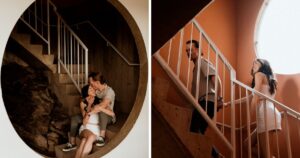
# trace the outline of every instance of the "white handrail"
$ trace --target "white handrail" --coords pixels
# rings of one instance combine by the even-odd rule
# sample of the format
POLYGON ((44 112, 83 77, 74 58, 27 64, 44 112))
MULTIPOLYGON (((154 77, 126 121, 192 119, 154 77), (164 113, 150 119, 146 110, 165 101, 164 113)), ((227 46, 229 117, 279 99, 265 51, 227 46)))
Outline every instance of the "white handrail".
POLYGON ((241 86, 249 91, 250 91, 261 97, 263 97, 275 104, 280 106, 283 109, 287 111, 288 111, 288 113, 295 116, 296 117, 300 117, 300 113, 299 113, 283 104, 272 98, 252 88, 237 80, 233 80, 233 82, 239 85, 240 86, 241 86))
POLYGON ((141 64, 137 63, 133 63, 128 60, 113 44, 100 32, 94 24, 87 20, 87 21, 80 22, 76 24, 72 25, 75 26, 77 26, 82 24, 86 24, 85 23, 90 25, 97 34, 107 42, 108 46, 111 46, 114 51, 130 66, 138 66, 141 64))

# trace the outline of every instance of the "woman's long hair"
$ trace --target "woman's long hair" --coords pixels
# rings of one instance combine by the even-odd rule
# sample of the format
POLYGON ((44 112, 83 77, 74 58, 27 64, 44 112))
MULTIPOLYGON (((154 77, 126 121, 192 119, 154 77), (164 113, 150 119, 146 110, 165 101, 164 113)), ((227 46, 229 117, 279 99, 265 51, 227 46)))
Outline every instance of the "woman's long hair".
MULTIPOLYGON (((256 59, 256 61, 258 61, 261 65, 261 66, 257 72, 261 72, 266 75, 268 82, 270 89, 269 87, 269 92, 272 94, 274 94, 276 89, 277 89, 277 81, 276 81, 272 70, 270 65, 268 61, 263 59, 256 59)), ((252 68, 251 73, 252 77, 253 75, 252 84, 252 88, 256 87, 255 86, 255 74, 252 68)))

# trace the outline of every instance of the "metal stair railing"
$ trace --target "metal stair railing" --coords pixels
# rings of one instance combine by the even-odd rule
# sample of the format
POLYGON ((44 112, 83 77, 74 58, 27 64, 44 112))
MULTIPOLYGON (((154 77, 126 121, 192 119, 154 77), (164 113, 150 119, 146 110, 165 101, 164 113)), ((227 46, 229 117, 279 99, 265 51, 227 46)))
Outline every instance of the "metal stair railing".
MULTIPOLYGON (((235 72, 234 70, 227 60, 200 26, 197 21, 194 19, 184 27, 160 49, 153 56, 167 73, 172 80, 184 95, 194 107, 202 116, 224 144, 228 148, 231 153, 231 157, 236 158, 235 123, 235 108, 234 104, 228 108, 223 108, 221 114, 217 114, 217 94, 214 98, 215 102, 214 118, 212 119, 208 116, 204 108, 201 107, 198 102, 199 96, 199 89, 197 88, 194 96, 191 92, 191 82, 193 75, 192 76, 191 56, 189 55, 184 55, 183 51, 186 49, 183 46, 184 42, 195 39, 199 41, 199 55, 205 52, 204 56, 198 57, 197 80, 196 87, 199 87, 200 77, 201 75, 199 66, 204 60, 215 69, 213 76, 216 76, 215 85, 215 92, 220 91, 221 96, 227 101, 231 100, 233 102, 235 94, 235 88, 232 80, 235 79, 235 72), (219 129, 216 125, 217 119, 225 124, 225 110, 229 109, 231 114, 229 117, 231 129, 230 130, 230 139, 225 136, 224 126, 219 129), (230 88, 231 96, 225 96, 225 88, 230 88), (221 83, 220 87, 217 86, 219 81, 221 83), (188 35, 185 36, 186 31, 188 35)), ((208 87, 209 77, 206 77, 206 87, 208 87)), ((207 69, 207 73, 209 74, 209 69, 207 69)), ((191 52, 186 53, 190 54, 191 52)), ((207 101, 206 106, 207 108, 207 101)))
POLYGON ((55 4, 49 0, 37 0, 24 12, 20 19, 22 21, 47 44, 48 48, 48 53, 50 56, 51 49, 57 50, 58 64, 58 72, 60 75, 62 67, 70 78, 80 93, 82 86, 88 83, 88 49, 82 41, 65 21, 62 17, 57 11, 55 4), (54 20, 52 19, 57 19, 57 23, 53 25, 49 22, 54 20), (56 31, 50 26, 55 26, 57 33, 50 33, 56 31), (57 40, 57 46, 53 41, 57 40), (56 34, 53 38, 52 36, 56 34))
MULTIPOLYGON (((298 156, 294 155, 292 151, 296 151, 297 147, 292 146, 292 141, 300 141, 300 113, 294 110, 279 102, 273 98, 262 93, 252 88, 237 80, 232 81, 236 84, 238 91, 239 96, 234 102, 239 110, 238 111, 237 119, 241 128, 239 132, 240 137, 238 141, 243 144, 247 146, 246 152, 244 152, 243 145, 240 148, 240 157, 254 157, 252 152, 255 145, 257 144, 258 151, 260 150, 259 147, 263 145, 260 141, 259 136, 255 130, 251 129, 251 124, 255 123, 256 127, 260 125, 257 119, 258 113, 256 109, 256 116, 252 116, 251 109, 251 100, 254 96, 259 97, 260 103, 256 108, 262 106, 263 112, 263 117, 269 119, 264 119, 264 129, 272 128, 267 125, 275 125, 275 129, 279 130, 274 130, 275 134, 275 139, 269 135, 270 133, 265 131, 261 132, 266 136, 264 142, 273 142, 273 144, 265 143, 264 149, 266 149, 265 154, 268 157, 272 157, 274 154, 278 157, 286 157, 290 158, 298 156), (299 135, 298 139, 292 139, 290 134, 295 132, 299 135), (280 153, 282 146, 287 146, 287 153, 280 153), (252 134, 256 134, 256 138, 254 140, 256 144, 252 143, 253 139, 251 141, 252 134), (294 121, 296 122, 296 126, 294 128, 290 128, 290 124, 294 121), (281 129, 280 131, 277 121, 281 120, 283 122, 280 124, 281 129), (246 127, 246 134, 243 135, 244 132, 243 127, 246 127), (283 137, 278 134, 283 132, 283 137), (283 144, 279 142, 284 142, 283 144), (284 125, 282 128, 281 126, 284 125)), ((261 152, 257 152, 259 158, 261 152)))
MULTIPOLYGON (((271 145, 274 144, 265 143, 265 153, 267 157, 271 157, 274 155, 291 158, 294 156, 292 152, 298 149, 290 144, 294 141, 300 141, 300 113, 299 113, 274 99, 259 92, 237 80, 236 81, 235 71, 214 43, 203 30, 196 20, 193 20, 185 26, 152 56, 158 61, 158 62, 186 98, 198 111, 221 140, 231 152, 231 157, 253 157, 254 146, 255 141, 258 152, 258 156, 260 157, 260 140, 257 133, 253 128, 258 125, 257 117, 251 117, 251 106, 250 108, 251 97, 256 96, 260 98, 260 104, 263 108, 264 117, 268 118, 269 113, 267 110, 267 104, 274 109, 280 109, 280 113, 273 109, 274 115, 276 128, 277 128, 276 121, 282 120, 284 127, 281 129, 285 131, 283 137, 278 134, 280 130, 275 130, 276 146, 275 152, 271 153, 271 145), (199 92, 197 88, 195 97, 191 92, 191 80, 193 71, 191 67, 191 48, 188 49, 187 55, 183 55, 184 48, 183 43, 189 40, 195 40, 195 39, 199 41, 199 46, 198 55, 204 53, 204 55, 198 58, 198 66, 201 58, 202 58, 215 68, 214 75, 221 83, 221 87, 218 87, 217 79, 215 82, 215 91, 220 91, 225 103, 222 109, 222 113, 215 110, 215 116, 213 119, 209 118, 205 110, 198 103, 199 92), (224 128, 230 129, 230 142, 224 133, 224 128), (287 153, 280 153, 280 147, 283 145, 287 146, 287 153), (299 135, 299 139, 291 139, 291 133, 296 133, 299 135), (224 115, 230 111, 230 123, 224 119, 229 116, 224 117, 224 115), (291 129, 290 125, 292 121, 296 121, 296 127, 291 129), (250 138, 254 136, 256 137, 252 143, 250 138), (280 140, 285 142, 285 144, 279 144, 280 140), (239 127, 236 127, 236 120, 239 127), (235 145, 239 142, 239 146, 235 145)), ((264 132, 265 136, 265 142, 269 142, 272 138, 269 138, 269 132, 264 132)), ((268 127, 272 120, 266 119, 264 126, 268 127)), ((198 70, 197 75, 197 82, 196 87, 199 87, 199 75, 201 75, 198 70)), ((217 100, 215 94, 215 109, 217 100)), ((208 84, 208 76, 206 82, 208 84)))

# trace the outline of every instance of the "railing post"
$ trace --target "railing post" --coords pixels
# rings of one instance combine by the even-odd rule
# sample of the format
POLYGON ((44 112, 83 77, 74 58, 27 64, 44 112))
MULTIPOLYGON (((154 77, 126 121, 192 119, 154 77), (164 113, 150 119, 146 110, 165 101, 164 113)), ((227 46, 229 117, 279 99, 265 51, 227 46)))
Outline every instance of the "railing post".
POLYGON ((57 34, 58 38, 58 42, 57 46, 58 50, 58 60, 57 65, 58 63, 57 67, 58 65, 58 71, 59 75, 61 72, 61 68, 60 66, 61 62, 60 64, 61 57, 60 53, 61 55, 61 27, 60 23, 61 25, 60 21, 60 17, 57 17, 57 32, 58 32, 57 34))
POLYGON ((250 132, 251 128, 250 129, 251 120, 250 105, 248 97, 249 97, 247 88, 246 90, 246 106, 247 104, 246 108, 247 122, 247 128, 248 144, 248 158, 251 158, 252 157, 251 153, 252 155, 252 148, 251 143, 252 145, 251 141, 252 141, 251 137, 252 137, 250 133, 252 132, 250 132))
POLYGON ((182 52, 183 39, 184 33, 184 29, 185 28, 181 29, 180 34, 180 39, 179 52, 178 56, 177 69, 177 75, 179 78, 180 74, 180 70, 181 66, 180 68, 181 64, 180 66, 181 62, 182 52))
MULTIPOLYGON (((191 50, 193 43, 190 43, 189 53, 188 68, 187 77, 187 81, 186 86, 188 90, 189 88, 188 89, 189 86, 189 81, 190 75, 190 71, 191 59, 190 61, 191 57, 191 50)), ((192 21, 191 24, 191 28, 190 41, 194 40, 192 39, 193 35, 193 25, 194 25, 192 21)))
POLYGON ((286 136, 287 142, 288 158, 292 158, 291 144, 290 135, 289 127, 288 118, 287 112, 285 110, 284 116, 286 128, 286 134, 287 132, 286 136))
POLYGON ((50 43, 51 45, 50 36, 50 10, 49 6, 50 8, 50 4, 49 0, 47 2, 47 23, 48 35, 47 33, 48 39, 48 55, 50 55, 51 51, 51 46, 50 43))
POLYGON ((264 113, 265 133, 265 138, 266 144, 262 144, 262 145, 266 145, 266 151, 267 149, 266 154, 267 155, 265 156, 270 157, 270 153, 271 155, 270 151, 269 136, 268 125, 268 121, 267 117, 268 119, 267 106, 266 101, 268 100, 264 99, 263 102, 264 113))
POLYGON ((85 65, 86 63, 85 68, 85 84, 88 84, 88 50, 89 49, 85 48, 85 65))
POLYGON ((215 86, 215 94, 216 92, 215 96, 214 101, 215 99, 214 106, 214 117, 213 119, 215 124, 217 120, 217 109, 218 99, 218 95, 220 90, 218 89, 221 87, 218 87, 219 83, 218 85, 219 81, 219 77, 218 72, 219 74, 218 69, 219 69, 218 62, 219 56, 217 51, 216 54, 216 59, 215 74, 215 84, 214 82, 215 86))
POLYGON ((232 156, 230 157, 235 158, 236 158, 236 135, 235 131, 236 127, 235 116, 235 85, 234 80, 236 79, 236 75, 234 70, 232 70, 230 71, 230 75, 231 81, 230 79, 231 87, 231 117, 231 143, 233 148, 232 152, 232 156))

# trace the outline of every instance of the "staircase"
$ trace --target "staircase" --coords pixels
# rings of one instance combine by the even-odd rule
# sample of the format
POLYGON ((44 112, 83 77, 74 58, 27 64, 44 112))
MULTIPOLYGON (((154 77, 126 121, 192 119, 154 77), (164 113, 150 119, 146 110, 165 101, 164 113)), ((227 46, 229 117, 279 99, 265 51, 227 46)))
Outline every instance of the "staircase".
POLYGON ((206 136, 197 133, 193 133, 189 132, 189 123, 191 119, 192 111, 191 106, 185 105, 186 106, 181 105, 177 105, 167 100, 167 95, 171 89, 170 87, 171 83, 170 83, 165 79, 157 77, 153 81, 153 94, 152 98, 153 106, 152 108, 157 110, 168 124, 172 128, 179 139, 183 146, 187 148, 188 152, 190 153, 190 157, 210 157, 211 153, 212 145, 212 135, 206 136))
MULTIPOLYGON (((272 157, 272 155, 278 155, 275 157, 289 157, 287 158, 297 157, 297 145, 300 141, 300 139, 292 139, 290 134, 297 133, 300 137, 300 113, 242 83, 236 79, 235 71, 228 61, 218 48, 201 27, 195 19, 193 19, 157 51, 153 56, 152 69, 153 80, 152 91, 153 105, 169 124, 193 157, 210 157, 210 150, 213 144, 219 150, 223 157, 230 157, 234 158, 239 157, 261 157, 259 150, 259 139, 254 137, 258 143, 252 146, 252 141, 244 141, 257 133, 253 132, 257 125, 255 116, 251 117, 251 110, 250 105, 252 96, 258 96, 262 103, 266 104, 266 101, 274 103, 274 108, 279 109, 282 115, 282 130, 275 132, 274 138, 269 138, 269 132, 265 132, 266 143, 272 139, 273 143, 267 143, 265 147, 268 157, 272 157), (185 42, 192 39, 199 40, 199 50, 204 52, 203 58, 211 64, 215 69, 214 75, 221 83, 220 87, 215 86, 215 91, 220 90, 225 103, 219 112, 215 111, 215 117, 210 119, 203 108, 198 103, 198 96, 194 97, 191 93, 191 85, 193 65, 185 52, 185 42), (196 109, 208 123, 209 127, 207 132, 209 137, 196 138, 192 133, 188 132, 189 128, 192 106, 196 109), (190 33, 188 38, 184 39, 185 30, 190 33), (271 146, 274 146, 273 153, 270 152, 271 146), (198 153, 197 149, 203 151, 198 153), (173 98, 175 96, 182 99, 173 98), (175 89, 170 87, 176 87, 175 89)), ((216 102, 217 98, 215 96, 215 110, 216 108, 216 102)), ((271 123, 268 119, 265 124, 271 123)), ((215 85, 218 85, 217 80, 215 80, 215 85)), ((267 117, 267 111, 264 116, 267 117)))
MULTIPOLYGON (((54 64, 54 55, 52 54, 44 54, 43 51, 43 45, 41 44, 35 44, 31 42, 32 38, 30 34, 24 33, 19 33, 16 28, 12 32, 10 37, 14 40, 25 49, 29 53, 37 59, 49 69, 52 74, 51 82, 52 82, 54 92, 56 93, 58 98, 61 102, 63 106, 63 108, 67 110, 70 116, 71 115, 80 112, 79 109, 79 105, 78 107, 80 100, 80 94, 76 87, 68 75, 66 71, 62 71, 59 75, 57 72, 57 64, 54 64)), ((80 73, 81 78, 85 75, 81 73, 81 75, 80 73)), ((73 70, 76 72, 76 69, 73 70)))

